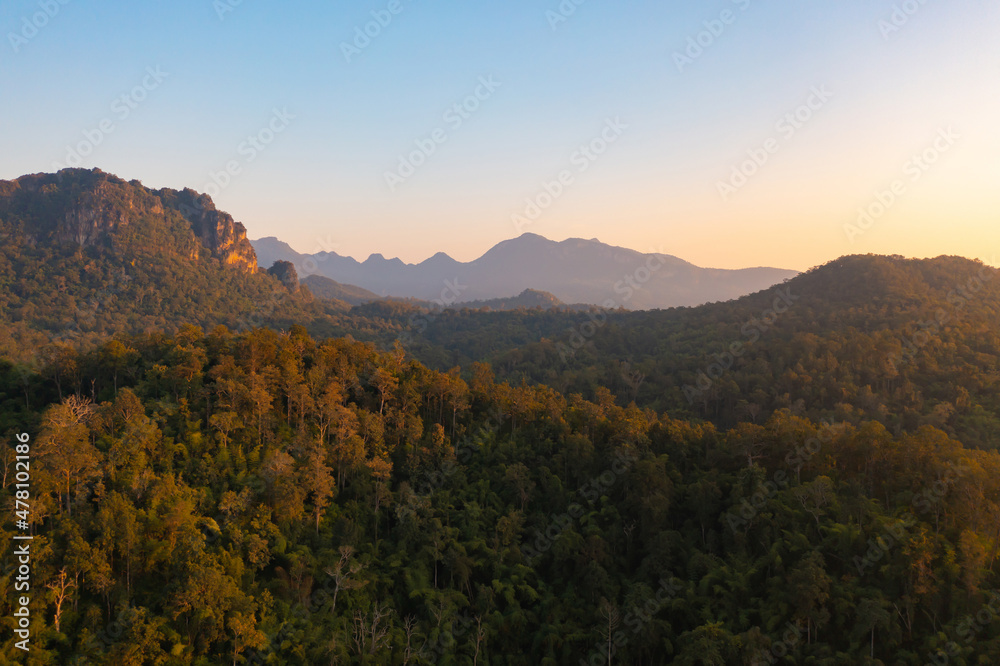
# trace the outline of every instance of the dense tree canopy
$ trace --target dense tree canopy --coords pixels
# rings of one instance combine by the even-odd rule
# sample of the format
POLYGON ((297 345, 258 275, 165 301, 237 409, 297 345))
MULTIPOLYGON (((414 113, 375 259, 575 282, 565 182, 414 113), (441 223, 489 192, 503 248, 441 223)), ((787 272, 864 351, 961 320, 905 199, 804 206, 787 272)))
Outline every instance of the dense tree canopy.
MULTIPOLYGON (((33 664, 862 664, 996 664, 1000 659, 1000 439, 1000 283, 993 269, 960 258, 845 257, 769 290, 727 303, 649 312, 530 307, 504 312, 386 300, 355 305, 314 297, 291 265, 258 271, 240 227, 195 192, 153 191, 95 171, 72 170, 0 183, 0 483, 10 511, 15 509, 19 452, 30 449, 33 650, 22 654, 11 631, 0 640, 0 660, 33 664)), ((1 525, 0 617, 15 628, 14 524, 1 525)))
MULTIPOLYGON (((877 421, 817 423, 784 408, 760 423, 745 422, 725 430, 618 403, 610 391, 599 388, 592 401, 537 385, 496 383, 491 367, 479 363, 468 373, 432 371, 404 354, 348 339, 314 340, 299 326, 282 335, 262 328, 242 334, 186 327, 173 336, 154 333, 111 340, 84 354, 67 350, 37 374, 3 366, 5 492, 10 496, 13 433, 32 432, 34 580, 53 583, 34 608, 38 636, 28 663, 348 663, 447 664, 632 663, 885 663, 921 664, 952 649, 966 663, 993 663, 1000 650, 996 564, 1000 519, 1000 454, 966 448, 931 424, 897 436, 877 421)), ((3 575, 2 613, 11 617, 12 574, 3 575)), ((12 637, 3 646, 5 658, 15 659, 12 637)))

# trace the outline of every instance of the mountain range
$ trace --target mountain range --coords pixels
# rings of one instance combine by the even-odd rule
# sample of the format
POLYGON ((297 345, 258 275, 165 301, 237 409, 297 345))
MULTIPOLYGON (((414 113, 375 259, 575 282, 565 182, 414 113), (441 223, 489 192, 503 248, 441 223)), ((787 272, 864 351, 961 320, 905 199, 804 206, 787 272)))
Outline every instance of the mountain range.
POLYGON ((346 285, 353 285, 380 295, 429 301, 444 305, 509 298, 530 289, 550 293, 559 303, 584 304, 635 310, 658 309, 730 300, 764 289, 797 275, 795 271, 772 268, 751 268, 736 270, 701 268, 676 257, 660 253, 643 253, 590 240, 570 239, 558 242, 528 232, 519 237, 501 242, 472 262, 460 262, 441 252, 418 264, 408 264, 397 258, 389 259, 375 253, 362 262, 331 252, 304 255, 274 236, 251 241, 261 267, 268 267, 278 260, 293 262, 300 275, 311 272, 346 285))

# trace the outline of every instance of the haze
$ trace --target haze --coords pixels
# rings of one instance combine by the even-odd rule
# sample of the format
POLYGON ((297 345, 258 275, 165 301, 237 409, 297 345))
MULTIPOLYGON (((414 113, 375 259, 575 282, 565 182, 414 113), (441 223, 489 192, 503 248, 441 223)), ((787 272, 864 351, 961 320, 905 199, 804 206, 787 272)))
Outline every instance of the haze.
POLYGON ((465 6, 409 0, 343 3, 182 0, 173 3, 53 2, 13 2, 0 6, 4 38, 0 85, 6 94, 0 124, 0 179, 69 166, 99 167, 156 187, 188 187, 212 193, 216 203, 246 225, 250 238, 277 236, 302 252, 329 250, 363 259, 373 252, 415 263, 441 250, 462 261, 472 260, 499 241, 530 231, 551 239, 592 238, 645 252, 658 248, 702 266, 733 268, 764 265, 801 270, 844 254, 870 252, 923 257, 951 253, 992 262, 1000 243, 996 157, 1000 149, 998 75, 1000 6, 990 2, 782 1, 564 3, 513 1, 465 6), (859 207, 873 212, 871 220, 855 230, 859 207), (733 169, 754 173, 743 184, 733 169))

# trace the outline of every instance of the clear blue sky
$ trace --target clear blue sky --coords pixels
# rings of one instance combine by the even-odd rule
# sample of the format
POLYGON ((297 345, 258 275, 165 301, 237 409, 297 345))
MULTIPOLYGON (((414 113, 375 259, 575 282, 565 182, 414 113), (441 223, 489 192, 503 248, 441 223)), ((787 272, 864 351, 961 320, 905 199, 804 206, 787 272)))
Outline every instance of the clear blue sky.
POLYGON ((783 0, 617 2, 586 0, 564 21, 553 23, 558 0, 463 3, 399 0, 398 13, 347 61, 342 45, 393 3, 176 0, 172 2, 11 1, 0 4, 0 91, 0 179, 55 169, 83 142, 81 162, 154 187, 210 189, 218 205, 246 225, 251 239, 274 234, 306 253, 322 247, 361 258, 375 252, 417 262, 440 250, 466 261, 523 230, 554 238, 585 237, 642 250, 655 248, 709 267, 771 265, 802 269, 854 251, 922 256, 951 253, 990 259, 1000 251, 1000 128, 1000 3, 983 1, 783 0), (416 140, 436 148, 413 173, 391 188, 385 173, 399 173, 399 159, 417 149, 416 140), (526 214, 526 199, 547 203, 543 183, 555 180, 567 171, 567 185, 539 215, 516 224, 512 216, 526 214), (900 192, 884 213, 858 228, 859 208, 869 209, 896 182, 900 192), (739 186, 732 169, 770 145, 767 161, 739 186), (810 101, 815 107, 793 132, 777 121, 810 101), (576 151, 602 134, 615 139, 592 161, 576 151), (679 68, 675 55, 702 33, 703 51, 679 68), (240 172, 215 193, 210 174, 224 171, 231 160, 240 172), (478 90, 474 112, 446 113, 478 90), (910 158, 927 151, 935 162, 914 170, 910 158), (911 9, 890 26, 895 6, 911 9))

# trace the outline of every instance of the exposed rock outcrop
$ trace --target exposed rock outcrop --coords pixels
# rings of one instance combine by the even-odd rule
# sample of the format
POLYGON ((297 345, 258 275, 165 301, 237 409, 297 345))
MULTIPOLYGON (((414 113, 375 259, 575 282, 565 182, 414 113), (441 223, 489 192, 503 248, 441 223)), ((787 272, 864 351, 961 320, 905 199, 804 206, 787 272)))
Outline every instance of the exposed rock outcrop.
POLYGON ((238 267, 248 272, 259 271, 256 254, 246 236, 246 230, 243 224, 235 221, 228 213, 217 210, 210 196, 187 189, 180 191, 164 189, 157 192, 163 201, 183 214, 190 223, 194 233, 211 254, 225 264, 238 267))
POLYGON ((294 293, 298 291, 300 286, 299 280, 296 269, 292 263, 287 261, 279 260, 274 263, 267 271, 268 274, 273 276, 279 280, 290 292, 294 293))
POLYGON ((224 264, 249 272, 258 272, 256 255, 246 235, 246 228, 226 213, 217 210, 210 197, 190 190, 150 190, 135 180, 128 182, 98 169, 65 169, 55 174, 32 174, 10 181, 0 181, 0 216, 10 232, 17 232, 29 245, 44 240, 85 246, 110 243, 113 236, 123 231, 125 227, 150 219, 166 220, 171 211, 181 215, 188 223, 199 244, 185 251, 194 259, 201 255, 200 247, 224 264))

